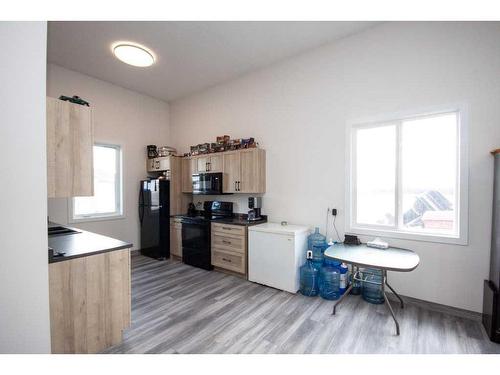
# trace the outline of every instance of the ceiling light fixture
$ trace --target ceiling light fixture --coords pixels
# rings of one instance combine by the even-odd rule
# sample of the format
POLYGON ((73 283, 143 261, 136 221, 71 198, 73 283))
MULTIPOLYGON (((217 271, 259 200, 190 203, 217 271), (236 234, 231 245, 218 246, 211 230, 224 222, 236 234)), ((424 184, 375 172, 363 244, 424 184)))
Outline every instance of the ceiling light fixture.
POLYGON ((133 66, 142 67, 146 67, 150 66, 154 64, 156 59, 154 54, 152 51, 145 47, 136 43, 130 42, 117 42, 112 45, 112 51, 116 58, 123 62, 133 66))

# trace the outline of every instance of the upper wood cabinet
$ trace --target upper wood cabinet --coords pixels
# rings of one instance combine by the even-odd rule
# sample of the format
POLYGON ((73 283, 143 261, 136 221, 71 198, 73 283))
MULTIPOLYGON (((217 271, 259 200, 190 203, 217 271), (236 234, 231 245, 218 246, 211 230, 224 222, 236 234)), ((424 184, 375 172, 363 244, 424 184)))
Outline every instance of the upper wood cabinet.
POLYGON ((223 168, 224 172, 223 179, 223 192, 228 193, 238 193, 238 182, 240 181, 241 159, 239 152, 226 152, 223 157, 223 168))
POLYGON ((223 164, 222 155, 207 155, 205 156, 201 156, 196 158, 196 169, 193 173, 214 172, 223 172, 223 164))
POLYGON ((265 193, 266 187, 265 150, 255 148, 253 149, 246 149, 235 151, 227 152, 223 154, 223 169, 224 173, 223 186, 224 193, 265 193))
POLYGON ((167 171, 171 170, 171 158, 174 156, 168 156, 166 157, 160 157, 152 159, 147 159, 147 171, 150 172, 156 172, 167 171))
POLYGON ((90 196, 94 195, 93 176, 93 122, 92 109, 86 106, 79 105, 53 98, 47 97, 46 113, 47 143, 47 176, 48 198, 59 197, 90 196))
POLYGON ((188 158, 183 158, 182 161, 182 192, 185 193, 192 193, 192 174, 196 172, 195 171, 197 167, 197 161, 196 159, 188 158))

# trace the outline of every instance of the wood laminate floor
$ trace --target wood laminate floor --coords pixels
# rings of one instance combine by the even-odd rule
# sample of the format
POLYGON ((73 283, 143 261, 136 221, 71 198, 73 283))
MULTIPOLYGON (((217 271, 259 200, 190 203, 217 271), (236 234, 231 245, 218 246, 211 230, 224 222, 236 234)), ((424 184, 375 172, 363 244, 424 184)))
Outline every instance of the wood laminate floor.
POLYGON ((401 335, 396 337, 393 320, 384 305, 372 305, 355 296, 348 296, 338 310, 337 315, 331 316, 333 302, 289 293, 263 286, 223 273, 206 271, 171 260, 160 262, 138 255, 132 255, 132 325, 124 334, 124 342, 105 351, 108 353, 382 353, 500 353, 500 346, 488 340, 480 322, 427 309, 412 303, 407 303, 404 309, 393 303, 394 310, 400 323, 401 335))

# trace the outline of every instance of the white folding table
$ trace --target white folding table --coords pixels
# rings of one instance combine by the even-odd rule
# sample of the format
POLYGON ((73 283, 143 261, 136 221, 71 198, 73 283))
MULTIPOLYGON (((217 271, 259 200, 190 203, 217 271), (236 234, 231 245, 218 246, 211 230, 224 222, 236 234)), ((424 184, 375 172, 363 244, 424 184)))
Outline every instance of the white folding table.
MULTIPOLYGON (((328 258, 352 265, 352 271, 353 279, 362 282, 370 282, 381 286, 385 301, 393 319, 396 325, 396 334, 400 334, 399 325, 385 291, 385 285, 393 292, 400 302, 401 308, 404 308, 403 300, 387 282, 387 271, 409 272, 415 269, 418 265, 420 261, 419 256, 414 252, 410 250, 392 247, 385 249, 380 249, 369 247, 364 244, 360 245, 352 245, 336 244, 325 250, 324 256, 328 258), (367 267, 381 270, 383 279, 380 284, 372 281, 366 281, 362 279, 359 267, 367 267)), ((342 296, 334 305, 332 315, 335 315, 336 308, 349 293, 354 285, 352 281, 351 284, 342 296)))

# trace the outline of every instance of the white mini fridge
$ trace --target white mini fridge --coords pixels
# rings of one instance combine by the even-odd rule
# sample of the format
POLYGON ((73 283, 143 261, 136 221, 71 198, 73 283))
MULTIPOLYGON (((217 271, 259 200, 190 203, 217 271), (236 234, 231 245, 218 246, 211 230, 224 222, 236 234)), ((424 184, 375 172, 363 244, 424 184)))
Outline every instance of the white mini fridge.
POLYGON ((307 237, 309 233, 309 228, 304 226, 292 225, 282 225, 278 223, 266 223, 248 227, 248 279, 251 281, 293 293, 296 293, 299 289, 299 269, 305 261, 307 246, 307 237))

